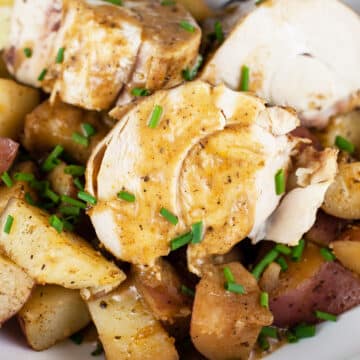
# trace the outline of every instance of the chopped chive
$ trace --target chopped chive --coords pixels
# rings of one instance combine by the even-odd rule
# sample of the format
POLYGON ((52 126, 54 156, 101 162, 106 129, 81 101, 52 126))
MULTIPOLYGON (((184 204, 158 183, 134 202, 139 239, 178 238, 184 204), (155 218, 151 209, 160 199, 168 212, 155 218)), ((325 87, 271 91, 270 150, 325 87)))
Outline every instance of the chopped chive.
POLYGON ((257 340, 258 342, 259 347, 264 351, 266 351, 270 349, 270 344, 266 337, 261 335, 260 335, 257 340))
MULTIPOLYGON (((91 353, 92 356, 98 356, 102 354, 104 352, 102 343, 98 341, 96 349, 93 351, 91 353)), ((115 0, 111 0, 113 1, 115 0)))
POLYGON ((11 229, 13 224, 14 218, 12 215, 8 215, 6 220, 4 228, 4 232, 7 234, 10 234, 11 229))
POLYGON ((79 199, 84 201, 92 205, 96 205, 97 201, 97 199, 95 197, 88 193, 84 191, 79 191, 77 196, 78 196, 79 199))
POLYGON ((269 294, 266 292, 261 292, 260 297, 260 305, 265 308, 269 309, 269 294))
POLYGON ((330 249, 326 248, 321 248, 320 251, 320 253, 325 260, 331 262, 329 261, 334 261, 336 258, 332 251, 330 249))
POLYGON ((59 212, 64 215, 67 216, 79 216, 80 214, 80 208, 76 206, 62 206, 59 208, 59 212))
POLYGON ((195 295, 195 291, 191 289, 184 285, 181 285, 181 289, 180 289, 182 294, 192 297, 196 296, 195 295))
POLYGON ((217 43, 222 43, 224 40, 224 35, 222 26, 221 22, 217 21, 216 21, 214 25, 214 29, 216 40, 219 42, 217 43))
POLYGON ((53 191, 49 188, 46 188, 43 195, 47 198, 51 200, 52 202, 57 203, 60 201, 60 196, 53 191))
POLYGON ((201 66, 203 61, 203 57, 200 55, 198 55, 194 67, 190 69, 191 68, 186 68, 182 73, 183 77, 186 81, 190 81, 194 79, 196 76, 201 66))
POLYGON ((42 165, 42 170, 46 172, 48 172, 54 169, 59 163, 58 157, 63 153, 64 149, 62 146, 58 145, 57 144, 50 154, 46 159, 42 165))
POLYGON ((70 336, 70 340, 76 344, 79 345, 83 342, 84 338, 84 334, 82 332, 78 332, 70 336))
POLYGON ((292 330, 297 339, 300 339, 307 338, 315 336, 316 332, 316 330, 315 325, 299 324, 301 325, 298 325, 292 330))
POLYGON ((275 190, 277 195, 281 195, 281 194, 285 193, 286 184, 285 181, 285 174, 284 169, 279 169, 276 174, 275 177, 275 190))
POLYGON ((63 230, 64 226, 62 220, 55 215, 51 215, 49 219, 49 222, 52 227, 59 233, 61 233, 63 230))
POLYGON ((303 239, 302 238, 299 242, 299 244, 293 248, 292 255, 292 260, 296 262, 300 261, 305 247, 305 240, 303 239))
POLYGON ((70 221, 64 220, 63 221, 63 226, 64 230, 66 230, 72 232, 74 229, 74 225, 69 222, 70 221))
POLYGON ((96 134, 96 130, 91 124, 87 123, 83 123, 81 125, 82 131, 83 131, 85 136, 88 138, 96 134))
POLYGON ((276 263, 280 265, 282 271, 286 271, 288 269, 288 265, 284 257, 281 256, 279 257, 275 260, 276 263))
POLYGON ((61 201, 64 203, 78 207, 82 209, 86 209, 86 204, 78 200, 74 199, 71 197, 65 195, 61 195, 61 201))
POLYGON ((72 140, 81 145, 85 147, 87 147, 89 146, 89 142, 88 138, 76 132, 72 133, 72 140))
POLYGON ((135 202, 135 195, 126 191, 120 191, 117 195, 119 199, 121 199, 128 202, 135 202))
POLYGON ((278 244, 275 246, 275 250, 282 254, 286 255, 290 255, 292 253, 292 249, 289 247, 283 244, 278 244))
POLYGON ((326 312, 318 311, 319 310, 315 311, 315 315, 317 318, 322 320, 336 322, 337 320, 337 316, 326 312))
POLYGON ((177 225, 178 223, 178 217, 172 213, 168 210, 164 208, 161 208, 160 213, 167 221, 174 225, 177 225))
POLYGON ((223 271, 224 275, 225 278, 228 283, 235 283, 235 279, 232 273, 230 268, 228 267, 224 267, 223 271))
POLYGON ((253 276, 258 280, 265 269, 271 263, 278 257, 279 253, 274 249, 273 249, 269 251, 264 257, 255 267, 252 272, 253 276))
POLYGON ((341 150, 347 152, 351 154, 354 153, 355 149, 355 148, 354 144, 350 142, 350 141, 343 137, 338 135, 335 140, 335 145, 341 150))
POLYGON ((243 286, 239 284, 231 282, 226 282, 225 284, 225 288, 227 291, 239 294, 246 294, 246 292, 243 286))
POLYGON ((192 233, 190 232, 188 232, 184 234, 177 237, 172 240, 171 241, 170 246, 172 251, 176 250, 186 245, 191 242, 192 238, 192 233))
POLYGON ((85 167, 80 165, 69 165, 64 168, 64 173, 67 174, 74 176, 80 176, 84 175, 85 171, 85 167))
POLYGON ((286 330, 286 337, 288 342, 291 343, 297 343, 299 339, 296 336, 292 331, 288 330, 287 332, 286 330))
POLYGON ((14 179, 17 181, 31 182, 31 181, 35 180, 35 176, 31 173, 15 173, 14 175, 14 179))
POLYGON ((1 176, 1 179, 7 187, 12 187, 13 183, 13 182, 8 172, 5 171, 1 176))
POLYGON ((49 187, 49 182, 47 181, 42 181, 34 180, 30 182, 31 189, 32 188, 42 193, 49 187))
POLYGON ((66 48, 62 47, 58 49, 58 54, 57 52, 56 60, 55 60, 57 64, 58 64, 62 63, 64 59, 64 55, 65 49, 66 48))
POLYGON ((194 33, 196 29, 195 26, 188 22, 189 21, 184 20, 180 22, 180 27, 189 32, 194 33))
POLYGON ((250 72, 249 67, 244 65, 243 67, 242 65, 241 73, 240 90, 241 91, 249 91, 249 90, 250 72))
POLYGON ((148 89, 142 88, 134 88, 131 90, 131 94, 134 96, 138 97, 142 97, 149 96, 150 95, 150 91, 148 89))
POLYGON ((278 332, 276 328, 274 327, 268 326, 264 326, 261 331, 260 334, 264 336, 276 339, 278 339, 278 332))
POLYGON ((161 3, 162 6, 171 6, 176 4, 177 3, 173 0, 162 0, 161 3))
POLYGON ((38 77, 38 81, 43 81, 47 73, 47 69, 43 69, 41 73, 40 73, 38 77))
POLYGON ((24 48, 24 51, 23 49, 26 58, 31 58, 32 56, 32 49, 27 47, 28 48, 24 48))
POLYGON ((79 178, 75 178, 77 179, 74 179, 74 183, 75 185, 78 189, 83 191, 84 189, 84 185, 80 179, 79 178))
POLYGON ((192 232, 193 236, 192 241, 193 244, 196 244, 201 242, 203 237, 203 223, 201 220, 200 222, 194 223, 192 226, 192 232))
POLYGON ((29 192, 26 192, 24 196, 25 201, 29 204, 33 206, 35 205, 35 200, 34 200, 29 192))
POLYGON ((256 6, 260 5, 266 1, 267 0, 256 0, 255 4, 256 6))
POLYGON ((159 105, 155 105, 149 122, 148 127, 153 129, 157 127, 163 112, 163 108, 159 105))
POLYGON ((103 1, 116 5, 122 6, 123 4, 123 0, 103 0, 103 1))

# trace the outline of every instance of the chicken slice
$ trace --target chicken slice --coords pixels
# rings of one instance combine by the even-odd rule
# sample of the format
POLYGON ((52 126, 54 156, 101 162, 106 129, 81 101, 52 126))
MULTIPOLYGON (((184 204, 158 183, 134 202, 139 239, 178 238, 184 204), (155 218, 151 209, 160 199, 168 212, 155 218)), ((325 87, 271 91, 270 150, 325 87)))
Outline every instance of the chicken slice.
POLYGON ((108 250, 121 259, 137 264, 153 265, 157 258, 168 254, 171 239, 186 232, 195 221, 204 220, 206 230, 203 241, 190 249, 190 263, 196 263, 197 259, 213 254, 225 254, 235 244, 247 236, 256 224, 264 222, 277 207, 280 197, 275 193, 274 176, 280 167, 286 169, 290 162, 290 156, 298 140, 286 135, 298 125, 298 120, 294 114, 285 109, 273 107, 267 108, 261 100, 255 97, 232 91, 223 86, 215 87, 198 80, 167 91, 161 91, 144 100, 124 117, 97 147, 90 158, 87 169, 87 190, 99 200, 89 213, 99 238, 108 250), (156 129, 148 127, 155 106, 160 106, 163 112, 156 129), (178 217, 178 222, 175 226, 159 214, 163 207, 178 217), (135 194, 135 201, 130 203, 116 197, 120 190, 135 194))
MULTIPOLYGON (((255 7, 253 0, 240 4, 237 20, 225 41, 210 59, 203 72, 202 78, 216 84, 223 82, 234 89, 239 89, 242 65, 250 67, 250 89, 271 103, 295 108, 299 113, 304 125, 319 127, 325 126, 328 118, 334 113, 345 112, 360 104, 360 75, 357 69, 360 59, 360 45, 356 40, 360 35, 360 23, 358 15, 338 0, 314 0, 310 1, 296 0, 274 0, 265 2, 255 7), (341 44, 341 52, 337 46, 333 44, 341 44)), ((229 19, 222 19, 225 29, 229 24, 233 25, 234 17, 233 12, 229 19)))
POLYGON ((64 102, 93 110, 109 109, 116 100, 121 91, 122 105, 132 100, 131 91, 132 87, 145 87, 152 91, 165 86, 174 86, 182 81, 181 73, 184 68, 192 65, 196 58, 200 42, 201 31, 191 16, 181 5, 163 6, 158 2, 141 0, 137 1, 125 0, 123 6, 118 6, 109 2, 94 0, 32 0, 26 1, 16 0, 13 14, 9 46, 6 51, 5 58, 9 69, 17 79, 30 85, 41 87, 47 92, 51 92, 53 99, 57 94, 64 102), (190 32, 181 27, 182 20, 192 27, 190 32), (23 50, 28 47, 32 50, 32 57, 26 57, 23 50), (62 57, 60 49, 64 49, 62 57))

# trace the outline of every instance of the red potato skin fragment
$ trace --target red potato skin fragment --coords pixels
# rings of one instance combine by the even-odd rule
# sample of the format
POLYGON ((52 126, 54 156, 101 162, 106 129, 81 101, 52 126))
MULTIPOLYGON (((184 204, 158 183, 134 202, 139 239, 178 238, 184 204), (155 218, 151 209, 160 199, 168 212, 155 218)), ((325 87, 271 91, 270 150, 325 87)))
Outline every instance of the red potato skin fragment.
POLYGON ((291 327, 302 322, 309 323, 316 323, 320 321, 315 317, 314 312, 318 310, 338 315, 360 304, 360 280, 357 276, 337 262, 323 262, 318 269, 312 278, 306 279, 295 288, 288 290, 277 296, 270 295, 270 309, 274 316, 274 325, 281 327, 291 327))
POLYGON ((316 221, 312 227, 305 235, 305 239, 321 246, 327 246, 333 241, 335 241, 340 234, 345 228, 349 222, 346 220, 335 217, 327 214, 320 209, 317 214, 316 221))
POLYGON ((11 166, 16 157, 19 148, 19 144, 12 140, 8 138, 6 138, 0 137, 0 174, 8 170, 11 166))

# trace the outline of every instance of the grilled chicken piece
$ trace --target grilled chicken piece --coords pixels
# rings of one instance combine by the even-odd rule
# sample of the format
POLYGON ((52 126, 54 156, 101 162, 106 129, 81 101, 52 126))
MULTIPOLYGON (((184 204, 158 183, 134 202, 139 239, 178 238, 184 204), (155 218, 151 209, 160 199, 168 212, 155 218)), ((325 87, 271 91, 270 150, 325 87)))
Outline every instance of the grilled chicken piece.
MULTIPOLYGON (((291 106, 298 111, 304 126, 325 127, 328 117, 334 113, 345 112, 360 104, 360 75, 357 69, 360 59, 360 44, 356 40, 360 35, 360 25, 359 16, 338 0, 315 0, 311 1, 295 0, 270 0, 256 6, 252 0, 239 5, 239 14, 236 22, 224 43, 213 55, 203 72, 202 78, 216 84, 222 82, 234 89, 238 88, 240 84, 242 65, 250 66, 250 89, 270 102, 278 105, 291 106), (333 43, 341 43, 341 51, 334 47, 333 43)), ((225 29, 228 25, 227 21, 233 26, 233 13, 229 20, 223 19, 225 29)))
MULTIPOLYGON (((274 176, 281 167, 287 172, 291 155, 300 139, 288 135, 299 123, 293 112, 277 107, 266 107, 261 99, 242 93, 235 92, 223 86, 214 87, 201 81, 194 81, 170 90, 161 91, 144 100, 124 117, 97 147, 89 160, 86 174, 88 191, 99 200, 89 213, 99 238, 108 250, 117 257, 135 264, 153 265, 156 259, 169 253, 171 239, 187 232, 193 223, 202 220, 206 226, 202 243, 189 245, 188 256, 191 270, 197 274, 206 257, 217 254, 225 254, 238 242, 250 234, 255 240, 266 237, 266 221, 276 208, 281 198, 275 193, 274 176), (163 111, 156 128, 148 127, 156 106, 163 111), (178 217, 178 222, 175 226, 159 213, 163 207, 178 217), (135 194, 135 202, 129 202, 119 199, 117 195, 121 190, 135 194)), ((283 230, 293 239, 292 228, 283 230)), ((116 117, 116 108, 111 114, 116 117)), ((312 207, 303 211, 313 211, 312 207)), ((312 224, 302 230, 307 231, 312 224)))
POLYGON ((196 288, 196 292, 191 323, 191 338, 196 348, 210 360, 216 360, 239 359, 244 360, 248 359, 254 345, 263 326, 271 325, 273 318, 271 312, 260 305, 260 291, 256 279, 239 263, 231 263, 223 266, 209 266, 196 288), (225 266, 231 270, 236 282, 244 287, 245 295, 226 291, 224 287, 225 280, 223 270, 225 266))
POLYGON ((133 87, 140 87, 152 90, 176 85, 182 81, 182 69, 192 65, 197 55, 200 41, 201 31, 191 16, 181 5, 163 6, 158 1, 128 0, 121 6, 114 5, 109 2, 91 0, 31 0, 27 1, 15 0, 9 45, 4 56, 9 69, 18 80, 31 85, 41 87, 47 92, 51 92, 53 98, 58 94, 64 102, 94 110, 108 109, 116 100, 121 92, 120 101, 123 105, 131 101, 132 97, 130 92, 133 87), (23 54, 26 47, 32 48, 32 55, 29 59, 23 54), (191 25, 191 31, 187 31, 180 25, 184 21, 191 25), (43 74, 44 80, 39 79, 39 74, 43 74), (60 49, 65 49, 62 57, 60 49))
POLYGON ((105 136, 109 129, 107 125, 102 120, 101 114, 84 110, 58 101, 52 104, 47 100, 34 109, 31 113, 26 116, 22 143, 26 149, 37 156, 40 156, 47 152, 51 151, 57 144, 61 145, 76 160, 82 163, 86 163, 92 151, 95 147, 105 136), (83 124, 86 123, 92 125, 96 132, 94 135, 89 138, 87 147, 85 143, 79 143, 73 139, 73 134, 77 133, 84 136, 83 124))

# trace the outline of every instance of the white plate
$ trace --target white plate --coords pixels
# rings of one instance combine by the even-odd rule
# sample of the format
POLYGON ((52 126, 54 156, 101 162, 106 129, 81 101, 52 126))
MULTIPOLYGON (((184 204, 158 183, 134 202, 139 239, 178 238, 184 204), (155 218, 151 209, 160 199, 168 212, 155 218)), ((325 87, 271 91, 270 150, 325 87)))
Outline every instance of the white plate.
MULTIPOLYGON (((339 317, 339 320, 335 323, 326 323, 317 327, 317 333, 316 337, 294 344, 288 345, 283 347, 266 358, 268 360, 302 360, 306 359, 313 360, 360 360, 360 343, 359 339, 360 329, 360 307, 359 307, 339 317)), ((103 356, 91 357, 91 351, 95 349, 95 344, 84 344, 80 346, 76 345, 69 341, 64 342, 44 352, 36 352, 29 350, 15 322, 11 321, 0 330, 0 359, 13 360, 88 360, 92 359, 103 360, 103 356)), ((355 9, 360 12, 360 0, 344 0, 355 9)), ((223 0, 211 0, 212 3, 223 0)))

